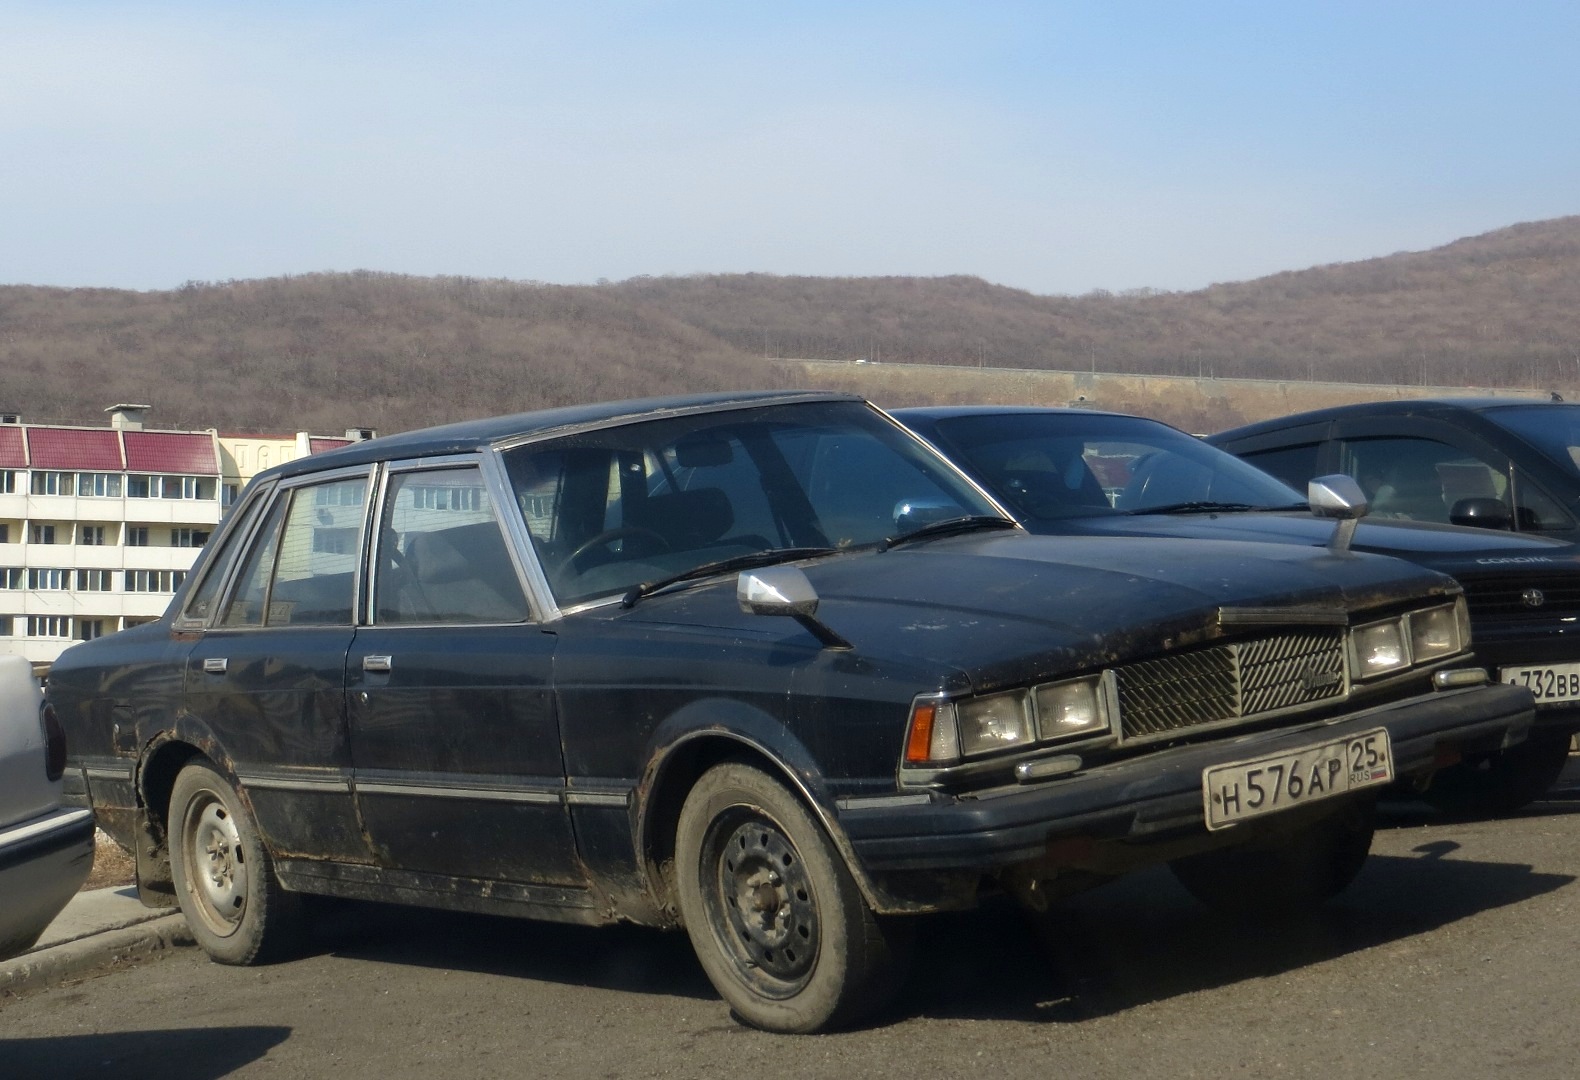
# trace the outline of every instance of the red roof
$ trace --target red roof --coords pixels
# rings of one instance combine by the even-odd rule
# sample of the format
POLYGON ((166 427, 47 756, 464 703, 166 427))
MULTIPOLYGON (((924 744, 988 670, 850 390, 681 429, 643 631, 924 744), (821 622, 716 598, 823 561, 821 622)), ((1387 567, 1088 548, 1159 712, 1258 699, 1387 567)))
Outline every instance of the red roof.
POLYGON ((23 430, 20 426, 0 425, 0 467, 9 468, 23 468, 27 465, 23 435, 23 430))
POLYGON ((352 442, 348 439, 333 437, 309 437, 309 452, 314 454, 348 445, 352 442))
POLYGON ((123 435, 126 447, 127 471, 137 472, 217 476, 219 472, 212 436, 206 434, 125 431, 123 435))
POLYGON ((27 427, 27 435, 32 467, 36 469, 63 470, 122 471, 121 448, 116 431, 105 429, 87 429, 27 427))

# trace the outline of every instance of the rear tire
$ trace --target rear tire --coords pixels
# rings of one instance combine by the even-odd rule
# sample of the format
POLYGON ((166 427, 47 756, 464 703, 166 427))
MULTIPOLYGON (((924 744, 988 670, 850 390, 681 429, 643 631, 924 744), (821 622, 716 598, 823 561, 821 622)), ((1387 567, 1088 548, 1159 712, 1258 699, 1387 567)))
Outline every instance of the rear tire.
POLYGON ((1216 911, 1237 916, 1273 917, 1310 911, 1343 892, 1360 872, 1370 851, 1375 825, 1375 799, 1357 799, 1333 814, 1291 833, 1284 833, 1257 844, 1210 851, 1173 861, 1169 866, 1178 880, 1196 899, 1216 911))
POLYGON ((705 773, 684 801, 676 833, 677 894, 680 911, 695 951, 709 979, 743 1023, 777 1033, 808 1033, 851 1023, 887 1003, 902 981, 910 926, 881 922, 870 910, 843 861, 818 822, 788 789, 756 767, 728 762, 705 773))
POLYGON ((172 873, 178 902, 198 944, 217 962, 244 966, 281 958, 301 946, 304 924, 300 898, 281 889, 255 825, 232 785, 216 770, 204 763, 191 763, 178 774, 171 797, 168 830, 172 873))
POLYGON ((1555 782, 1567 763, 1572 734, 1569 730, 1533 729, 1524 742, 1478 761, 1459 764, 1438 773, 1421 797, 1441 810, 1466 816, 1486 816, 1504 814, 1521 808, 1541 797, 1555 782))

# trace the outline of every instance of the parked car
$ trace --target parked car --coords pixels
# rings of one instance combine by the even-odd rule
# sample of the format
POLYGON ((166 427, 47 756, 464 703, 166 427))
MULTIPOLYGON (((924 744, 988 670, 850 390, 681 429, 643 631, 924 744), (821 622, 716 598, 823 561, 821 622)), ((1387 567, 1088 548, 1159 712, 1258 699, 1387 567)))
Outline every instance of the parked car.
POLYGON ((1431 400, 1377 402, 1329 408, 1244 426, 1209 436, 1208 441, 1293 484, 1302 484, 1313 475, 1344 472, 1357 478, 1373 501, 1373 515, 1503 529, 1580 542, 1580 405, 1507 398, 1450 398, 1431 400))
MULTIPOLYGON (((1309 513, 1306 500, 1295 488, 1160 421, 1082 409, 982 406, 899 409, 893 415, 945 452, 995 495, 1034 533, 1089 536, 1134 536, 1257 541, 1318 546, 1328 544, 1333 526, 1309 513)), ((1455 577, 1466 591, 1476 657, 1498 680, 1529 687, 1538 698, 1537 724, 1528 741, 1508 750, 1479 756, 1437 774, 1421 794, 1448 809, 1469 813, 1504 813, 1528 804, 1548 790, 1568 761, 1571 739, 1580 724, 1580 548, 1546 538, 1407 521, 1375 521, 1369 518, 1353 535, 1352 548, 1404 558, 1455 577)))
POLYGON ((93 862, 94 822, 88 809, 62 805, 62 778, 67 765, 65 735, 53 709, 46 707, 29 662, 20 656, 0 655, 0 960, 28 950, 87 879, 93 862))
POLYGON ((558 409, 386 437, 275 467, 251 483, 161 620, 70 648, 54 666, 48 695, 66 723, 102 825, 137 851, 139 887, 150 900, 173 895, 201 944, 221 963, 250 963, 291 949, 307 893, 601 924, 620 920, 687 931, 707 975, 741 1019, 772 1031, 811 1031, 850 1021, 883 1003, 903 971, 911 915, 968 907, 993 882, 1030 904, 1164 860, 1199 897, 1232 909, 1314 902, 1342 890, 1365 860, 1377 786, 1523 739, 1532 718, 1529 692, 1493 684, 1468 660, 1465 605, 1452 579, 1394 559, 1259 545, 1143 541, 1032 537, 948 461, 860 398, 825 393, 728 394, 558 409))

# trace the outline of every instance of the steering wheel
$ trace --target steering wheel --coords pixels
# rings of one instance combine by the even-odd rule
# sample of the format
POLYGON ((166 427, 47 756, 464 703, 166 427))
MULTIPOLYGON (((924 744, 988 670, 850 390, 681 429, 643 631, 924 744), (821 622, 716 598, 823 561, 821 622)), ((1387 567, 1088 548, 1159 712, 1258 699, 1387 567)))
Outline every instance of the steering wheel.
POLYGON ((672 550, 668 541, 660 534, 650 529, 638 526, 622 526, 603 531, 578 545, 556 568, 555 577, 562 577, 576 569, 576 562, 590 552, 619 540, 641 539, 650 542, 660 553, 672 550))

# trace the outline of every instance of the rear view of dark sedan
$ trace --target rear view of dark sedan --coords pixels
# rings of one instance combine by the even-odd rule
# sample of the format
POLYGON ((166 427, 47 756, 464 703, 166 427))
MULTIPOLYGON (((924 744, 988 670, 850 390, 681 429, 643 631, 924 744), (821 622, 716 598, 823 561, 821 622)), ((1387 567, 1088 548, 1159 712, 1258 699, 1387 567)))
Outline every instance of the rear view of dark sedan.
POLYGON ((276 467, 252 483, 160 621, 72 648, 56 664, 49 684, 99 820, 136 854, 139 889, 150 903, 179 902, 196 938, 218 962, 244 964, 290 953, 315 893, 594 924, 623 921, 686 931, 711 982, 746 1023, 798 1033, 850 1023, 883 1004, 902 980, 914 915, 973 906, 984 887, 1001 886, 1033 908, 1146 863, 1167 862, 1202 900, 1233 910, 1317 904, 1345 887, 1365 862, 1377 789, 1523 740, 1532 718, 1528 692, 1494 684, 1470 661, 1465 603, 1452 579, 1393 558, 1269 545, 1158 540, 1033 537, 952 464, 866 402, 841 395, 777 393, 624 402, 516 416, 388 437, 276 467))
MULTIPOLYGON (((1032 532, 1078 536, 1128 536, 1244 540, 1317 546, 1329 544, 1334 526, 1310 514, 1306 500, 1295 488, 1191 436, 1153 420, 1089 410, 984 406, 898 410, 894 415, 948 454, 1005 503, 1032 532)), ((1538 724, 1525 744, 1505 752, 1479 756, 1433 777, 1422 794, 1447 808, 1470 813, 1502 813, 1524 806, 1549 788, 1567 762, 1572 734, 1580 727, 1580 549, 1543 536, 1370 518, 1353 533, 1352 548, 1401 557, 1456 577, 1466 592, 1477 658, 1500 681, 1526 687, 1538 697, 1538 724)))

